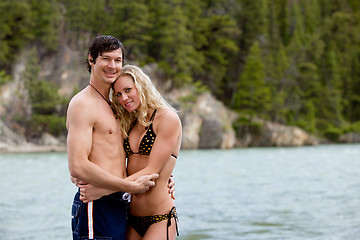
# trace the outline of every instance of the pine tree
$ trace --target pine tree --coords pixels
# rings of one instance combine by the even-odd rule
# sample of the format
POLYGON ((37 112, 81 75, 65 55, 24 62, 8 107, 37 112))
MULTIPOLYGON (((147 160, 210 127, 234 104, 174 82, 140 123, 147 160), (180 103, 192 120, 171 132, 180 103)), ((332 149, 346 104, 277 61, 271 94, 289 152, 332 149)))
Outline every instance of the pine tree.
POLYGON ((33 31, 35 36, 40 40, 41 44, 45 46, 48 49, 54 51, 58 48, 58 32, 59 28, 58 27, 60 19, 60 7, 56 1, 40 0, 31 0, 30 4, 32 15, 32 19, 34 20, 35 24, 33 31))
POLYGON ((238 85, 237 91, 235 95, 234 107, 237 111, 246 113, 252 116, 257 116, 266 117, 270 109, 271 99, 271 95, 270 89, 267 85, 264 80, 265 76, 264 66, 262 62, 260 49, 259 42, 255 42, 251 48, 245 64, 244 70, 241 75, 239 80, 238 85))
POLYGON ((1 63, 6 64, 10 64, 16 55, 18 50, 22 49, 29 40, 33 39, 34 35, 32 31, 34 26, 30 7, 26 0, 13 1, 9 0, 5 0, 0 2, 0 48, 0 67, 1 63))
POLYGON ((151 15, 152 26, 151 33, 152 38, 157 40, 151 42, 149 51, 154 58, 159 62, 159 67, 173 80, 174 86, 181 86, 192 82, 192 66, 197 66, 202 59, 197 59, 198 54, 193 43, 193 37, 192 32, 188 29, 190 19, 187 18, 182 7, 182 1, 178 0, 173 0, 169 1, 150 1, 149 10, 152 14, 151 15))
POLYGON ((290 40, 290 36, 289 9, 289 2, 291 1, 285 0, 274 0, 269 3, 269 7, 271 8, 273 13, 276 17, 277 23, 279 27, 279 34, 283 45, 286 46, 289 44, 290 40))
POLYGON ((36 49, 32 48, 28 53, 27 58, 26 68, 23 73, 23 77, 25 81, 25 86, 27 90, 32 111, 30 120, 26 123, 28 134, 33 135, 33 134, 37 135, 44 131, 57 135, 62 134, 66 131, 65 124, 65 116, 58 116, 57 112, 57 108, 63 102, 63 98, 58 93, 58 88, 55 84, 39 78, 40 67, 38 63, 39 61, 36 49))
POLYGON ((107 31, 113 33, 117 33, 114 35, 118 36, 126 48, 126 53, 128 57, 132 58, 136 58, 137 61, 144 61, 145 56, 142 55, 147 54, 146 47, 152 39, 149 33, 151 27, 149 10, 144 0, 140 1, 121 0, 119 1, 110 1, 109 7, 111 10, 111 15, 110 20, 111 24, 108 24, 108 28, 107 31))

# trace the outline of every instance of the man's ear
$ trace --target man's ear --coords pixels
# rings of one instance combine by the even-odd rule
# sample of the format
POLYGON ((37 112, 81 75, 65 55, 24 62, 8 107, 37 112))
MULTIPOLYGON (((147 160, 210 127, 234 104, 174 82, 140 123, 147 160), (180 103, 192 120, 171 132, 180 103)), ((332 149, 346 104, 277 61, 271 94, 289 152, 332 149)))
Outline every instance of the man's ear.
POLYGON ((90 54, 88 54, 88 61, 90 65, 93 63, 94 63, 94 61, 90 54))

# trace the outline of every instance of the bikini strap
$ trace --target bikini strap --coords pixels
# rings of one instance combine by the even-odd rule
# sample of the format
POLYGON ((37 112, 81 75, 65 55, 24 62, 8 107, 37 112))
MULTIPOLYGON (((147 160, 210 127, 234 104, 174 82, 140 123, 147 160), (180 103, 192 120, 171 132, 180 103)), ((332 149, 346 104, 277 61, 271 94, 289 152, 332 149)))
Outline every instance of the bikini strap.
POLYGON ((167 240, 169 240, 169 235, 168 230, 169 232, 169 228, 171 225, 171 216, 174 215, 174 219, 176 228, 177 236, 179 236, 178 225, 178 219, 175 206, 173 206, 170 211, 168 215, 169 216, 167 226, 167 240))
POLYGON ((145 127, 146 131, 148 129, 151 124, 152 126, 152 122, 155 116, 156 110, 158 109, 155 109, 149 121, 150 122, 149 126, 145 127))
POLYGON ((155 109, 150 119, 150 122, 153 121, 153 120, 155 116, 155 112, 156 114, 157 109, 155 109))

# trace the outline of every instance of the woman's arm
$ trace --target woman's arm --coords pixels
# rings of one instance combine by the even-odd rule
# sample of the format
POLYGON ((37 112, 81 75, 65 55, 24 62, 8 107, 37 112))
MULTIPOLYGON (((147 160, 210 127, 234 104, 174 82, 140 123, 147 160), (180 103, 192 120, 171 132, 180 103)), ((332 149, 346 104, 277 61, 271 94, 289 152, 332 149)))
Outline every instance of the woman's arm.
MULTIPOLYGON (((71 177, 72 182, 78 186, 80 190, 80 200, 84 202, 84 203, 96 200, 104 196, 109 195, 115 192, 116 191, 96 187, 90 184, 84 182, 75 178, 71 177)), ((175 183, 172 178, 172 175, 171 175, 168 182, 169 194, 170 194, 172 199, 175 200, 175 183)))
POLYGON ((133 180, 142 175, 149 173, 159 173, 164 166, 166 162, 174 151, 178 146, 181 139, 181 123, 179 118, 177 114, 172 111, 168 110, 158 118, 156 122, 154 122, 154 130, 156 133, 156 138, 151 151, 149 158, 148 164, 146 167, 139 171, 126 178, 128 180, 133 180))

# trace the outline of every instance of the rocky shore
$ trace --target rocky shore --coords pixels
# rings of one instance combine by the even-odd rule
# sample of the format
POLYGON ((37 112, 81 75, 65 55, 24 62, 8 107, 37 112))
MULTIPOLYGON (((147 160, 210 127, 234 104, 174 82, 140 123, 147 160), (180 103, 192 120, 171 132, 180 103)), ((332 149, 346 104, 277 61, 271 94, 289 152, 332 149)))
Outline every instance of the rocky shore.
MULTIPOLYGON (((182 149, 227 149, 243 147, 263 146, 272 147, 315 145, 326 142, 295 126, 288 126, 259 119, 253 119, 247 124, 239 123, 238 119, 244 117, 229 109, 208 92, 201 92, 193 86, 181 89, 173 89, 170 80, 163 77, 156 64, 151 64, 143 67, 145 72, 149 75, 163 96, 175 106, 181 119, 183 128, 183 134, 182 149)), ((26 91, 18 86, 23 86, 22 72, 25 67, 25 62, 21 61, 14 66, 13 81, 0 88, 0 152, 66 152, 66 135, 56 138, 48 133, 37 133, 37 139, 28 140, 29 136, 25 137, 25 129, 11 121, 18 113, 31 113, 31 106, 19 96, 26 96, 26 91), (22 94, 16 93, 22 90, 22 94)), ((59 92, 63 95, 70 96, 72 91, 77 87, 81 88, 87 85, 89 75, 86 71, 80 71, 81 66, 73 67, 75 61, 79 63, 81 53, 65 47, 61 53, 68 57, 58 56, 64 60, 61 65, 63 68, 41 73, 42 77, 55 82, 60 80, 61 84, 59 92), (73 59, 70 63, 63 59, 73 59)), ((349 133, 340 137, 339 142, 348 143, 360 142, 360 133, 349 133)), ((54 60, 53 56, 42 62, 44 70, 46 65, 54 60)), ((60 64, 53 64, 55 67, 60 64)))
POLYGON ((47 133, 43 133, 41 138, 36 143, 28 142, 25 137, 21 135, 14 132, 0 120, 0 153, 19 153, 42 152, 66 152, 66 146, 65 141, 56 138, 47 133))
MULTIPOLYGON (((280 124, 259 121, 259 128, 255 131, 246 127, 233 128, 234 122, 238 117, 238 115, 225 107, 221 102, 217 100, 209 93, 204 93, 198 96, 192 103, 177 101, 181 96, 188 93, 184 91, 174 92, 170 95, 176 99, 169 99, 177 102, 180 117, 182 121, 183 129, 183 134, 182 149, 228 149, 240 147, 263 146, 291 146, 314 145, 318 145, 318 140, 298 127, 285 126, 280 124)), ((17 152, 21 153, 28 152, 66 152, 66 140, 65 136, 56 138, 48 133, 43 133, 39 134, 41 137, 31 142, 27 141, 24 136, 15 133, 0 120, 0 152, 17 152)))
POLYGON ((39 145, 31 143, 21 144, 10 145, 8 144, 0 143, 0 153, 27 153, 46 152, 66 152, 66 147, 65 145, 53 146, 39 145))

